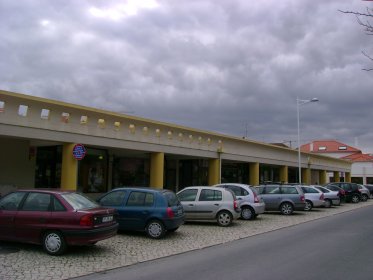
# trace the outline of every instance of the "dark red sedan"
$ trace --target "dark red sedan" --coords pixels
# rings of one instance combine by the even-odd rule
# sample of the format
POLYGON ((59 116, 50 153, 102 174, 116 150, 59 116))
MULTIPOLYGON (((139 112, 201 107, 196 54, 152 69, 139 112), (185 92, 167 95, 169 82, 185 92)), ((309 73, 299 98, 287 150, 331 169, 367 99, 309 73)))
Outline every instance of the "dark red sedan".
POLYGON ((0 240, 7 241, 13 241, 37 244, 41 244, 47 253, 53 255, 61 255, 69 245, 90 245, 113 236, 117 233, 118 225, 115 218, 116 212, 112 209, 102 207, 81 194, 74 192, 59 190, 46 190, 34 189, 32 190, 21 190, 10 193, 0 199, 0 240))

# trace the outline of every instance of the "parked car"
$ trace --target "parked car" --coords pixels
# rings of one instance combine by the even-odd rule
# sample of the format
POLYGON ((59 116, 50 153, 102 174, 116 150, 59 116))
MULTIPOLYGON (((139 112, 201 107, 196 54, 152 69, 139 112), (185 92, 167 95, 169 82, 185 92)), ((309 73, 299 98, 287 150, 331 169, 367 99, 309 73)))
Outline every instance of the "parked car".
POLYGON ((365 184, 364 186, 369 189, 371 197, 373 197, 373 185, 371 184, 365 184))
POLYGON ((300 186, 284 185, 277 184, 275 185, 261 185, 257 187, 259 190, 259 194, 263 199, 266 205, 266 211, 279 211, 285 215, 291 215, 295 211, 303 211, 306 205, 305 202, 305 197, 303 192, 300 186))
POLYGON ((113 236, 117 233, 118 225, 115 218, 115 210, 102 207, 81 194, 73 192, 54 190, 42 190, 35 189, 31 190, 21 190, 9 193, 0 199, 0 240, 7 241, 13 241, 37 244, 41 244, 46 252, 51 255, 60 255, 66 250, 67 246, 74 245, 90 245, 113 236))
POLYGON ((169 190, 148 188, 123 187, 114 189, 102 196, 97 200, 100 205, 113 208, 117 210, 118 215, 117 219, 119 224, 119 230, 145 231, 149 237, 157 239, 162 238, 167 231, 172 232, 176 231, 184 222, 184 213, 182 205, 174 192, 169 190))
POLYGON ((228 189, 218 187, 200 186, 192 186, 184 189, 177 193, 178 196, 183 206, 185 213, 185 219, 188 221, 213 220, 217 222, 219 226, 225 227, 231 225, 233 221, 239 218, 241 211, 236 197, 233 192, 228 189))
POLYGON ((265 204, 263 199, 258 195, 258 191, 253 187, 249 185, 244 184, 232 183, 226 183, 222 184, 218 184, 213 187, 221 187, 229 189, 235 194, 240 203, 241 213, 241 218, 245 220, 251 220, 256 218, 260 214, 265 213, 265 204))
POLYGON ((309 211, 312 210, 313 207, 324 207, 325 205, 324 195, 323 192, 311 186, 301 186, 301 187, 303 191, 304 192, 306 205, 304 209, 305 211, 309 211))
POLYGON ((361 194, 361 201, 365 202, 366 201, 371 197, 369 189, 364 186, 365 185, 357 184, 358 186, 358 188, 361 194))
POLYGON ((332 184, 328 185, 324 185, 323 187, 328 189, 332 191, 337 191, 340 198, 340 202, 345 202, 346 199, 345 192, 342 188, 335 185, 331 185, 332 184))
POLYGON ((359 203, 357 202, 361 201, 361 194, 359 190, 358 185, 354 183, 342 182, 334 182, 326 185, 327 189, 329 185, 330 186, 336 186, 342 188, 345 192, 345 198, 346 202, 359 203))
POLYGON ((341 204, 341 200, 338 191, 333 191, 321 186, 313 186, 318 189, 324 193, 325 206, 326 208, 330 208, 333 205, 338 206, 341 204))

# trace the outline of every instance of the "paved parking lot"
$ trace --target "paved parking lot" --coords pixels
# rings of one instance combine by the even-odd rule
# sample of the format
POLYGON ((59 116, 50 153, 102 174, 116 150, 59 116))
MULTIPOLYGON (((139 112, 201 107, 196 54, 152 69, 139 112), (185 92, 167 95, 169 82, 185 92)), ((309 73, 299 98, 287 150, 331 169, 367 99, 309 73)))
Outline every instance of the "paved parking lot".
POLYGON ((0 243, 0 279, 39 279, 67 279, 92 273, 129 265, 136 263, 215 245, 286 227, 324 217, 334 215, 359 208, 373 205, 373 199, 367 202, 356 204, 347 204, 329 209, 315 209, 310 212, 299 212, 291 216, 283 216, 278 213, 271 213, 260 215, 255 221, 238 221, 232 226, 228 228, 219 227, 212 223, 187 223, 174 233, 166 235, 163 240, 151 240, 141 233, 121 233, 110 239, 102 241, 91 247, 79 247, 71 248, 64 256, 54 257, 45 254, 40 246, 8 243, 0 243))

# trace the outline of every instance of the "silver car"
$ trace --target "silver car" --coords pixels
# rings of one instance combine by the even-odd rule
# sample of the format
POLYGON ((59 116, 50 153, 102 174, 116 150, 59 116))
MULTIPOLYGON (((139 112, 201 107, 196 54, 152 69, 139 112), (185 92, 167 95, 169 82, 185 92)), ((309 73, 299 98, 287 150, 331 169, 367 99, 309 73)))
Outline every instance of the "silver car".
POLYGON ((258 191, 253 187, 249 185, 236 183, 226 183, 214 185, 214 187, 221 187, 229 189, 235 194, 240 203, 241 213, 241 218, 245 220, 252 220, 256 218, 260 214, 265 213, 265 204, 263 199, 258 195, 258 191))
POLYGON ((177 195, 184 209, 185 215, 185 220, 188 221, 214 220, 221 226, 229 226, 232 222, 240 217, 240 209, 239 204, 233 192, 227 189, 207 186, 190 186, 178 192, 177 195))
POLYGON ((272 184, 270 185, 262 185, 258 187, 259 191, 259 194, 263 199, 266 205, 266 211, 280 211, 284 215, 291 215, 295 211, 303 211, 305 207, 305 199, 304 194, 300 186, 285 185, 277 184, 272 184))
POLYGON ((301 187, 303 191, 304 192, 306 205, 304 210, 307 211, 313 210, 311 209, 314 207, 323 207, 325 206, 324 193, 316 188, 311 186, 301 186, 301 187))
POLYGON ((325 206, 326 208, 330 208, 332 205, 337 206, 338 206, 341 204, 341 200, 339 195, 339 191, 333 191, 321 186, 314 185, 313 187, 317 188, 318 189, 324 193, 325 206))
POLYGON ((369 189, 364 186, 365 185, 358 184, 358 187, 361 194, 361 201, 367 201, 370 197, 370 193, 369 189))

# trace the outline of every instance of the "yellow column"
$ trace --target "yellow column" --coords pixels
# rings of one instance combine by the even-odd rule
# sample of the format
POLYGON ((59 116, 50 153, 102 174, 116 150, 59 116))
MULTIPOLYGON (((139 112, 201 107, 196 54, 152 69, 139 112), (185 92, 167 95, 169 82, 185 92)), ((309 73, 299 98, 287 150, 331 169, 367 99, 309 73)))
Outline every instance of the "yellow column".
POLYGON ((61 189, 68 190, 77 190, 78 165, 78 161, 73 157, 73 149, 75 145, 75 144, 68 143, 63 145, 62 156, 61 178, 61 189))
POLYGON ((210 159, 209 162, 209 166, 208 181, 208 185, 212 185, 219 184, 220 182, 220 160, 218 159, 210 159))
POLYGON ((164 179, 164 153, 159 152, 157 153, 152 153, 150 157, 150 187, 159 188, 159 189, 163 189, 164 179))
POLYGON ((311 169, 309 168, 305 168, 303 169, 302 170, 302 183, 307 184, 311 184, 311 169))
POLYGON ((250 185, 259 185, 260 182, 259 181, 260 174, 259 163, 257 162, 255 163, 250 163, 249 166, 249 173, 250 179, 249 181, 250 185))
POLYGON ((340 176, 338 171, 334 171, 333 174, 334 172, 334 182, 340 182, 340 176))
POLYGON ((351 173, 350 172, 346 172, 345 175, 345 182, 351 182, 351 173))
POLYGON ((287 183, 288 181, 288 166, 281 166, 280 169, 280 181, 283 183, 287 183))
POLYGON ((320 170, 319 173, 319 184, 322 185, 326 184, 327 182, 327 174, 326 170, 320 170))

